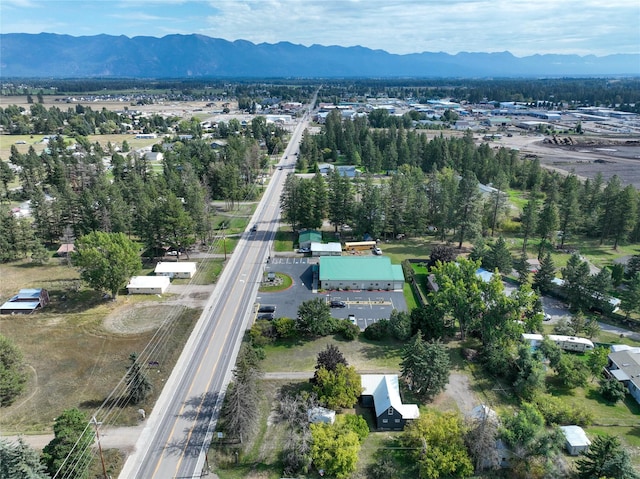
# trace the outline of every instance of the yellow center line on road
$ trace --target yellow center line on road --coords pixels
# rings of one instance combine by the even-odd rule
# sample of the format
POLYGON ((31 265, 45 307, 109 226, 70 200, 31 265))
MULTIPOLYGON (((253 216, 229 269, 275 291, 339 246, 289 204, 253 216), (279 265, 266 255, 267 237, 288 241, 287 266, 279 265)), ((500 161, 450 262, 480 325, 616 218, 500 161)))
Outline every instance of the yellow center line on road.
MULTIPOLYGON (((172 477, 174 477, 178 471, 184 458, 187 446, 197 423, 197 419, 199 415, 203 403, 206 396, 204 394, 198 406, 196 417, 187 435, 186 441, 172 477)), ((174 435, 178 420, 183 414, 186 408, 186 403, 183 403, 178 414, 174 420, 174 424, 169 434, 168 438, 172 438, 174 435)), ((212 368, 211 369, 212 373, 207 384, 206 392, 208 389, 215 375, 214 372, 217 368, 223 348, 219 348, 219 352, 212 368)), ((153 472, 152 477, 155 477, 164 459, 164 454, 162 454, 153 472)), ((224 316, 226 311, 227 303, 225 303, 223 309, 219 315, 218 320, 224 316)), ((204 363, 200 361, 200 363, 194 377, 198 376, 204 363)), ((186 398, 190 396, 192 390, 195 384, 195 380, 190 386, 186 398)), ((211 336, 213 338, 220 325, 218 321, 211 336)), ((225 345, 232 328, 230 326, 225 336, 225 345)), ((205 356, 208 355, 210 344, 206 349, 205 356)), ((234 318, 238 310, 238 304, 234 311, 234 318)), ((227 324, 232 326, 232 321, 227 324)))

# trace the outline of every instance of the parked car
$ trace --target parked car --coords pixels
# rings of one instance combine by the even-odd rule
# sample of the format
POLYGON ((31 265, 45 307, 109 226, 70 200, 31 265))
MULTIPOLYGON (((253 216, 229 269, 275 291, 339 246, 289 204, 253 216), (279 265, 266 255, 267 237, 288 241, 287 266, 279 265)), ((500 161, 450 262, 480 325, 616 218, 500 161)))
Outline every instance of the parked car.
POLYGON ((346 307, 346 303, 343 301, 334 300, 330 301, 330 307, 335 308, 342 308, 346 307))
POLYGON ((380 255, 382 254, 382 250, 378 247, 374 247, 372 250, 374 255, 380 255))
POLYGON ((298 250, 299 253, 310 253, 311 251, 310 247, 303 247, 298 250))
POLYGON ((260 305, 258 311, 260 313, 274 313, 276 309, 276 306, 272 305, 260 305))
POLYGON ((274 313, 260 313, 257 315, 257 319, 260 320, 273 320, 275 316, 274 313))
POLYGON ((348 316, 348 320, 352 322, 355 326, 357 323, 357 321, 355 315, 351 314, 348 316))

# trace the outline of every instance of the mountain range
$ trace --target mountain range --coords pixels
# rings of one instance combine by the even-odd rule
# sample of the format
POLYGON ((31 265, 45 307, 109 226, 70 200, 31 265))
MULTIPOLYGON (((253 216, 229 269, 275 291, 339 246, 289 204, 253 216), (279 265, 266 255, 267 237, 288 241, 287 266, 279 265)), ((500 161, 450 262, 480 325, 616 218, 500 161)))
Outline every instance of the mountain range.
POLYGON ((358 46, 350 47, 314 45, 308 47, 287 42, 255 44, 244 40, 230 41, 199 35, 168 35, 160 38, 144 36, 133 37, 102 35, 76 37, 67 35, 42 33, 38 34, 0 34, 0 77, 7 78, 233 78, 283 78, 287 77, 308 78, 391 78, 395 77, 442 78, 625 76, 640 76, 640 54, 615 54, 602 57, 554 54, 517 57, 508 52, 488 53, 420 53, 400 55, 358 46))

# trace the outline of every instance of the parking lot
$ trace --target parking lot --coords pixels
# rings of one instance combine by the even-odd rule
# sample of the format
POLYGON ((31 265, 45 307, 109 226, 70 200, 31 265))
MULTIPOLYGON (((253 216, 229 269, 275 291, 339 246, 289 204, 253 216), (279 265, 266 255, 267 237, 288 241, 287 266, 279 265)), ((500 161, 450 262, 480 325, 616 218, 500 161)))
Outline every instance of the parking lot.
POLYGON ((386 291, 327 291, 314 293, 312 289, 313 276, 312 269, 317 262, 317 258, 301 257, 275 257, 265 266, 265 271, 287 274, 292 278, 293 282, 292 286, 286 290, 272 293, 259 292, 257 299, 257 304, 267 304, 276 306, 275 317, 296 317, 298 308, 302 302, 320 297, 328 301, 341 301, 345 303, 345 307, 337 307, 331 308, 333 318, 347 319, 350 315, 354 315, 356 324, 363 330, 369 325, 381 319, 388 319, 393 309, 407 311, 407 306, 402 292, 386 291))

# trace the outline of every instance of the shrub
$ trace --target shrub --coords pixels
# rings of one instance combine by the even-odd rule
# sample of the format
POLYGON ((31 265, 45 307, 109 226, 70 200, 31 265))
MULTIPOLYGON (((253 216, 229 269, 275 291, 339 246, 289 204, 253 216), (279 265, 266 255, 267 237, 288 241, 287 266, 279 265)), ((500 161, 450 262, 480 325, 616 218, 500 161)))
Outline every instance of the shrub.
POLYGON ((623 384, 614 378, 608 378, 600 381, 600 386, 599 391, 605 400, 611 403, 616 403, 625 399, 626 394, 626 390, 623 384))
POLYGON ((280 338, 288 338, 292 337, 296 335, 296 323, 294 319, 285 317, 274 319, 272 324, 276 331, 277 336, 280 338))
POLYGON ((550 426, 555 425, 560 425, 573 424, 581 426, 589 426, 593 421, 593 416, 591 412, 585 408, 572 405, 564 401, 560 398, 547 394, 540 394, 535 397, 534 402, 539 412, 543 415, 546 424, 550 426))
POLYGON ((344 319, 337 322, 336 332, 342 336, 345 340, 350 341, 355 340, 358 336, 360 332, 360 328, 356 325, 352 323, 349 319, 344 319))
POLYGON ((274 325, 270 321, 264 320, 259 320, 254 323, 249 332, 249 334, 253 344, 257 346, 263 346, 272 342, 275 340, 277 334, 274 325))
POLYGON ((377 322, 370 325, 364 330, 364 335, 366 339, 377 341, 381 340, 387 337, 388 333, 388 327, 389 321, 386 319, 382 319, 377 322))

